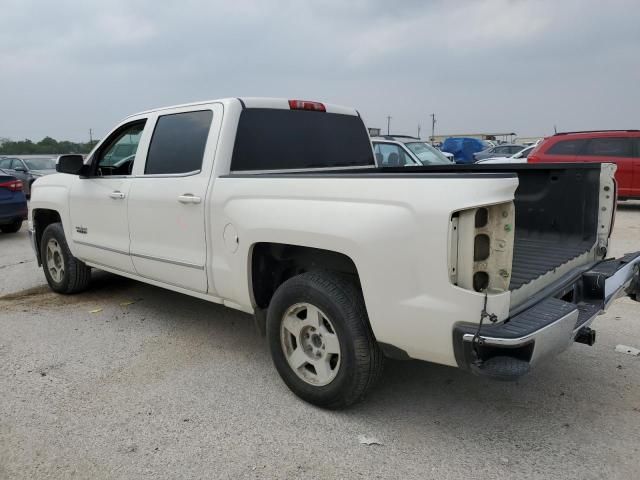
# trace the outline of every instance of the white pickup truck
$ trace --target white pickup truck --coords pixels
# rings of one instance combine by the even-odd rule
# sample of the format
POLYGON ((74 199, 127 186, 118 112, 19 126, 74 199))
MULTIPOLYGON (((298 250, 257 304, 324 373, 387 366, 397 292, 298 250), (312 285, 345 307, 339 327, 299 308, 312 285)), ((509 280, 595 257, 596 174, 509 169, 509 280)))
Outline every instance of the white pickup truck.
POLYGON ((557 165, 429 166, 409 169, 377 167, 365 125, 356 110, 317 102, 256 98, 232 98, 146 111, 127 118, 108 133, 85 160, 79 155, 60 156, 56 174, 39 179, 33 186, 29 220, 32 243, 51 289, 62 294, 78 293, 89 285, 92 267, 252 313, 260 329, 266 333, 275 366, 288 387, 306 401, 329 408, 344 407, 362 398, 380 375, 384 357, 423 360, 461 368, 500 379, 515 379, 575 341, 592 344, 596 336, 589 323, 620 294, 637 295, 640 252, 605 261, 617 198, 612 165, 588 164, 557 165))

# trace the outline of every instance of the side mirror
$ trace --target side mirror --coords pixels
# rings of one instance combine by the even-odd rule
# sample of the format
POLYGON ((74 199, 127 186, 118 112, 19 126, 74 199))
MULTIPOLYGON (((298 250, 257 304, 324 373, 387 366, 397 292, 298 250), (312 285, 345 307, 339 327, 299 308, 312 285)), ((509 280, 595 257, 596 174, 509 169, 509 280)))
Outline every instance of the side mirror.
POLYGON ((27 171, 27 169, 23 166, 17 166, 14 170, 17 172, 21 172, 26 173, 27 171))
POLYGON ((84 174, 87 169, 85 168, 83 156, 78 154, 68 154, 66 155, 62 155, 58 157, 56 165, 56 171, 60 173, 65 173, 75 175, 79 175, 84 174))

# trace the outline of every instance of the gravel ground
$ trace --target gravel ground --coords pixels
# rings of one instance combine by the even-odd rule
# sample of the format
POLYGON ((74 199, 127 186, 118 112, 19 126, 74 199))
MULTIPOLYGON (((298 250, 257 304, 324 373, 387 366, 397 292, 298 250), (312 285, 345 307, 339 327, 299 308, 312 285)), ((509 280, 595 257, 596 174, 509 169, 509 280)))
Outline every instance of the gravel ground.
MULTIPOLYGON (((421 362, 388 362, 381 384, 365 402, 343 412, 324 411, 305 404, 287 390, 272 366, 265 343, 254 331, 251 317, 233 310, 104 273, 96 274, 92 291, 67 298, 50 293, 34 261, 24 228, 18 235, 0 235, 0 478, 119 478, 351 478, 507 478, 637 479, 640 463, 640 358, 614 352, 617 343, 640 347, 640 304, 623 298, 595 322, 599 340, 593 348, 578 344, 517 383, 497 383, 450 368, 421 362), (382 444, 366 446, 358 443, 361 435, 375 437, 382 444)), ((613 254, 640 249, 640 202, 627 202, 619 207, 614 235, 613 254)))

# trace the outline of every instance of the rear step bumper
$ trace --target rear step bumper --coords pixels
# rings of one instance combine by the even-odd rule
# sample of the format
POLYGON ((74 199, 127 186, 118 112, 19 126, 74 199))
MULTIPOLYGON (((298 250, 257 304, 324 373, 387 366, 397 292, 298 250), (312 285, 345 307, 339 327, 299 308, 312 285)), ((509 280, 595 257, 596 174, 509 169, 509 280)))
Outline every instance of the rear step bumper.
POLYGON ((532 306, 500 324, 483 324, 479 331, 478 325, 458 324, 454 331, 454 347, 458 365, 477 374, 503 380, 514 380, 527 373, 532 366, 563 351, 574 341, 590 344, 595 340, 595 332, 588 327, 595 317, 620 296, 626 294, 640 300, 640 252, 635 252, 618 259, 604 260, 584 272, 570 284, 559 285, 555 292, 532 306))

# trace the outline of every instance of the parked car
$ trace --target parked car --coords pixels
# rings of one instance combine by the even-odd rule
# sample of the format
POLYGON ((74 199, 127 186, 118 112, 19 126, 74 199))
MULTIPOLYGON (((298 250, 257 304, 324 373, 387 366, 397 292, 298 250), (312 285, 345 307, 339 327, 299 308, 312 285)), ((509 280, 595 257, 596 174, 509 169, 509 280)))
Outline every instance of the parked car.
POLYGON ((524 145, 512 144, 500 144, 488 148, 482 151, 473 154, 474 160, 477 161, 490 158, 501 157, 508 157, 517 153, 524 149, 526 147, 524 145))
POLYGON ((386 167, 399 166, 447 165, 453 162, 441 152, 426 142, 420 140, 413 137, 384 136, 382 137, 374 137, 372 140, 377 165, 386 167))
POLYGON ((43 177, 33 185, 29 235, 50 289, 66 295, 88 288, 93 267, 254 314, 258 328, 266 333, 273 363, 287 386, 304 400, 325 407, 341 408, 361 399, 380 376, 384 357, 424 360, 459 367, 488 377, 514 380, 575 341, 593 344, 592 321, 621 293, 635 294, 640 252, 605 261, 616 202, 612 199, 613 169, 610 164, 556 165, 436 165, 382 169, 375 165, 371 139, 356 109, 301 100, 232 98, 146 111, 126 118, 97 145, 85 161, 80 155, 60 156, 56 174, 43 177), (129 161, 114 166, 110 153, 131 136, 140 139, 129 161))
POLYGON ((640 199, 640 130, 612 130, 608 131, 592 131, 561 133, 544 139, 529 156, 528 163, 577 162, 603 162, 614 163, 617 167, 616 176, 618 197, 622 200, 627 199, 640 199))
POLYGON ((451 137, 444 140, 441 150, 444 152, 448 152, 454 155, 455 163, 466 164, 474 163, 475 161, 473 154, 486 149, 488 144, 484 141, 469 137, 451 137))
POLYGON ((36 179, 49 174, 55 173, 55 158, 47 157, 21 158, 13 157, 6 157, 0 160, 0 167, 11 174, 15 176, 22 181, 25 195, 29 198, 31 191, 31 186, 36 179))
POLYGON ((509 163, 527 163, 527 159, 530 153, 535 147, 535 145, 532 145, 521 150, 515 154, 509 157, 499 157, 491 158, 480 160, 475 163, 480 164, 509 163))
POLYGON ((27 217, 27 202, 24 194, 22 181, 18 179, 4 170, 0 168, 0 231, 4 233, 14 233, 19 231, 23 222, 27 217))

